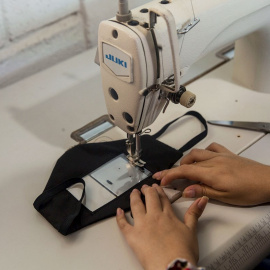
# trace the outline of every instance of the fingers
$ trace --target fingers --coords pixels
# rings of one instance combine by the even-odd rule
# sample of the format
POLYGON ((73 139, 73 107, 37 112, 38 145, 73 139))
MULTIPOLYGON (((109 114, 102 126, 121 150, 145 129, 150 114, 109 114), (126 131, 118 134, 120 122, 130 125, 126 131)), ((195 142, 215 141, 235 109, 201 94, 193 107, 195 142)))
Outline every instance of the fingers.
POLYGON ((146 211, 147 213, 151 211, 156 212, 161 212, 162 210, 162 205, 160 199, 159 194, 156 188, 145 185, 144 184, 141 190, 142 192, 145 196, 146 211))
POLYGON ((126 238, 126 236, 128 232, 132 227, 127 221, 123 210, 120 208, 117 209, 116 217, 117 223, 119 228, 124 235, 126 238))
POLYGON ((217 155, 215 152, 207 150, 201 149, 192 149, 189 154, 188 154, 181 159, 180 164, 180 165, 187 164, 191 164, 195 162, 199 162, 211 159, 217 156, 217 155))
POLYGON ((194 198, 199 197, 206 196, 209 198, 217 200, 222 200, 223 197, 224 199, 225 192, 223 191, 216 190, 206 185, 200 184, 202 185, 192 185, 186 188, 183 192, 182 196, 185 198, 194 198))
POLYGON ((141 199, 141 194, 139 190, 135 189, 131 192, 130 197, 130 205, 133 217, 134 217, 134 219, 140 218, 141 216, 145 215, 146 212, 145 207, 141 199))
POLYGON ((217 143, 213 143, 211 144, 205 149, 213 152, 222 153, 232 153, 232 152, 228 150, 228 149, 221 145, 217 143))
POLYGON ((163 211, 172 211, 172 208, 171 203, 168 198, 163 189, 164 188, 162 188, 158 185, 157 184, 153 184, 153 187, 156 188, 157 192, 158 192, 162 207, 163 211))
POLYGON ((209 199, 207 199, 209 198, 205 196, 196 200, 189 208, 185 214, 184 218, 184 222, 186 226, 188 226, 191 230, 195 232, 197 225, 199 217, 201 216, 204 210, 209 199))
POLYGON ((171 170, 166 170, 159 172, 158 172, 152 176, 153 178, 161 181, 161 185, 165 186, 172 182, 173 180, 178 179, 188 179, 194 181, 200 181, 209 184, 211 180, 209 172, 209 168, 205 167, 197 166, 191 164, 189 165, 182 165, 178 167, 170 169, 171 170))
POLYGON ((211 159, 217 156, 218 153, 232 153, 232 152, 228 150, 228 149, 221 145, 216 143, 211 143, 205 150, 203 149, 192 149, 189 154, 188 154, 182 158, 180 164, 191 164, 195 162, 199 162, 211 159))

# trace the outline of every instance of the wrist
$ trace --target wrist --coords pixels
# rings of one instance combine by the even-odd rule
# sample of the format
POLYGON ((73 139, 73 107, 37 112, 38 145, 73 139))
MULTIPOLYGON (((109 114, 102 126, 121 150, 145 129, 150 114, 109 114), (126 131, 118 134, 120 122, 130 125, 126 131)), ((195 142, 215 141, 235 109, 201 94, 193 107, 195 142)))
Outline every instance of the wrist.
POLYGON ((163 270, 167 269, 171 262, 175 261, 175 258, 180 258, 179 255, 180 254, 181 258, 185 258, 182 260, 184 260, 190 263, 191 265, 196 266, 196 264, 198 260, 198 258, 196 259, 197 255, 193 254, 197 249, 195 244, 193 247, 194 250, 187 251, 187 250, 180 249, 176 249, 176 250, 172 247, 164 250, 160 256, 155 255, 152 253, 148 256, 144 256, 143 260, 140 260, 144 270, 163 270))
POLYGON ((186 260, 181 258, 177 258, 170 263, 166 269, 167 270, 205 270, 205 268, 203 267, 197 267, 193 265, 189 262, 186 260))
POLYGON ((191 270, 195 269, 197 270, 195 262, 195 260, 189 259, 188 255, 183 257, 188 259, 179 258, 177 254, 176 256, 172 254, 171 254, 168 256, 165 255, 167 254, 162 254, 164 255, 160 257, 156 257, 148 258, 148 260, 141 264, 145 270, 179 270, 177 269, 186 270, 184 269, 191 270), (185 262, 188 264, 186 265, 191 265, 196 268, 187 268, 171 268, 173 263, 179 260, 179 259, 183 260, 180 262, 185 262))

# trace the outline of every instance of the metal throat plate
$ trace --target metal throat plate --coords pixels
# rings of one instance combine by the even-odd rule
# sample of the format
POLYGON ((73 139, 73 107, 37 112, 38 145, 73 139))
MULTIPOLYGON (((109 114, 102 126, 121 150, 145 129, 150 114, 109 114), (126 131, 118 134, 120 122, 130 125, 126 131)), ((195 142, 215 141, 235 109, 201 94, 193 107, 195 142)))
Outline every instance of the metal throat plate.
POLYGON ((137 167, 132 165, 124 154, 122 154, 111 160, 92 172, 90 176, 94 179, 109 191, 115 195, 118 196, 122 194, 135 185, 141 181, 145 179, 151 175, 151 172, 144 168, 137 167))

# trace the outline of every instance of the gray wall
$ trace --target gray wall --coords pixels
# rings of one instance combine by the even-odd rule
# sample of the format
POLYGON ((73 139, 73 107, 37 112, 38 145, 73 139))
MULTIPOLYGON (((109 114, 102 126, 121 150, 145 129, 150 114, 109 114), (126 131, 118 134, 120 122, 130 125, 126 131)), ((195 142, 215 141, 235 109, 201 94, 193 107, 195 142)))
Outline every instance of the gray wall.
MULTIPOLYGON (((100 21, 114 16, 117 9, 117 0, 0 0, 0 88, 14 82, 84 51, 89 48, 95 46, 97 42, 97 35, 98 25, 100 21)), ((129 0, 130 9, 150 1, 146 0, 129 0)))

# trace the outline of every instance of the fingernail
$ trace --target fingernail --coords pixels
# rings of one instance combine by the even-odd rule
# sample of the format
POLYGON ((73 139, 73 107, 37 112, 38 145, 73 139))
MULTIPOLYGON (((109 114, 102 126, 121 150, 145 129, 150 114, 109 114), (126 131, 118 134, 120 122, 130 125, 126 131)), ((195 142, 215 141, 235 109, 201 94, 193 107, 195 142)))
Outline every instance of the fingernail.
POLYGON ((205 196, 204 196, 199 200, 198 205, 199 209, 201 209, 203 211, 205 208, 209 200, 209 198, 205 196))
POLYGON ((151 177, 158 180, 160 180, 161 176, 161 172, 157 172, 151 177))
POLYGON ((123 212, 124 211, 120 208, 117 208, 117 215, 121 215, 123 212))
POLYGON ((189 190, 184 190, 183 195, 184 198, 194 198, 195 196, 195 190, 193 189, 187 189, 189 190))
POLYGON ((137 189, 133 189, 131 193, 139 192, 139 193, 141 192, 137 189))

